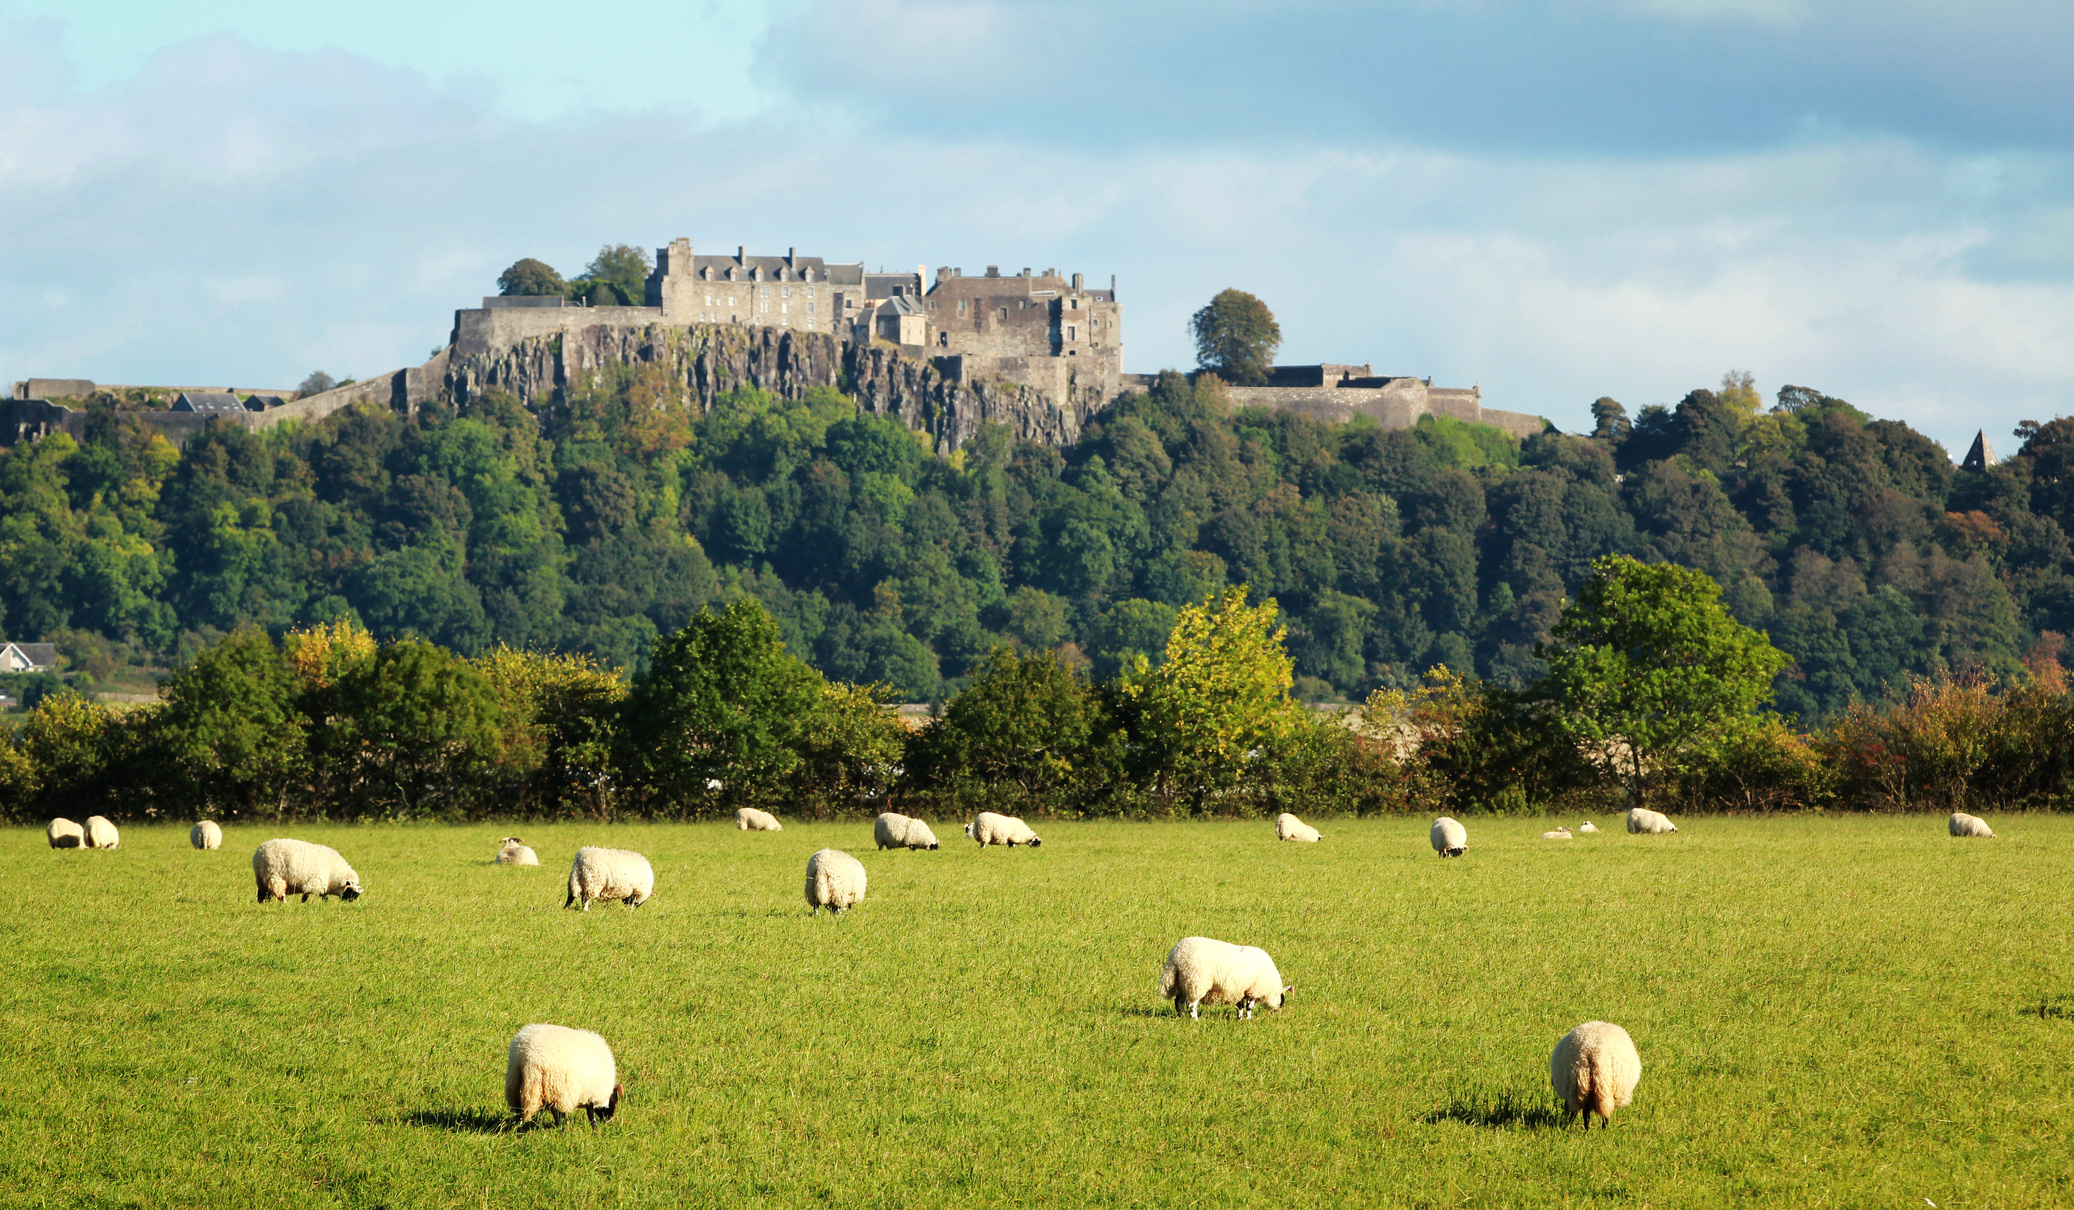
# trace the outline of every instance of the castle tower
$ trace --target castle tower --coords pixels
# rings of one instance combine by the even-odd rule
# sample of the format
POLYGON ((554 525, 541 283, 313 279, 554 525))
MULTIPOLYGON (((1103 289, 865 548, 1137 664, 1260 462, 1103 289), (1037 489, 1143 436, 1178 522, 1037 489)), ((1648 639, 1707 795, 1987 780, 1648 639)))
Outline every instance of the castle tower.
POLYGON ((646 283, 645 305, 662 308, 662 320, 667 323, 691 323, 695 318, 696 301, 693 294, 695 284, 693 247, 687 236, 673 239, 669 246, 657 250, 655 267, 646 283))

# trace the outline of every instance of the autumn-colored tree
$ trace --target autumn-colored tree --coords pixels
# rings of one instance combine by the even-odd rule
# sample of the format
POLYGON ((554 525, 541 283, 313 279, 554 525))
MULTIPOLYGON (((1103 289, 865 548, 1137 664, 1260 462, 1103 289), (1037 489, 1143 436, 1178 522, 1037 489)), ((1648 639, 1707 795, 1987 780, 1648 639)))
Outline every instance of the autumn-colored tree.
POLYGON ((1212 795, 1238 787, 1249 764, 1290 731, 1301 707, 1287 695, 1293 683, 1293 663, 1285 648, 1286 628, 1278 624, 1278 606, 1272 599, 1257 606, 1246 605, 1246 586, 1230 588, 1218 599, 1181 609, 1167 643, 1164 662, 1154 669, 1141 657, 1125 678, 1124 695, 1139 711, 1132 730, 1154 793, 1170 802, 1183 801, 1202 812, 1212 795))

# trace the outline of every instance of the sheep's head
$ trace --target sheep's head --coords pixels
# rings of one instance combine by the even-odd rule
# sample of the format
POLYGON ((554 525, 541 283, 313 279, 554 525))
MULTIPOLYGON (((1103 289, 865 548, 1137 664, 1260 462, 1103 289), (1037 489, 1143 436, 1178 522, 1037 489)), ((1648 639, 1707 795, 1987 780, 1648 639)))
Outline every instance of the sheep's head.
POLYGON ((932 841, 927 847, 930 851, 935 851, 940 849, 940 842, 936 841, 932 841))
POLYGON ((964 827, 964 833, 968 838, 972 838, 974 830, 973 824, 967 823, 964 827))
POLYGON ((1042 842, 1040 838, 1033 836, 1027 841, 1028 846, 1033 848, 1041 846, 1042 842))
POLYGON ((1278 1011, 1283 1007, 1285 1001, 1294 991, 1294 985, 1288 985, 1269 998, 1266 1002, 1271 1009, 1278 1011))
POLYGON ((616 1112, 616 1108, 623 1094, 623 1084, 616 1083, 606 1106, 596 1112, 599 1120, 610 1121, 616 1112))
POLYGON ((356 876, 347 880, 338 892, 341 899, 349 902, 355 900, 364 893, 356 876))

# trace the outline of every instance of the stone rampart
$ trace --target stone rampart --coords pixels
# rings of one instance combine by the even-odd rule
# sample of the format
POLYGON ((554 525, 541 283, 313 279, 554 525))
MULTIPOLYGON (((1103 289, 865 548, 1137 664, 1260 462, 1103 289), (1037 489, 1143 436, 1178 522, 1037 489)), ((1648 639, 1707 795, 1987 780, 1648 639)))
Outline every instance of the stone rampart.
POLYGON ((1360 416, 1370 416, 1386 429, 1409 428, 1425 415, 1444 416, 1465 422, 1491 426, 1523 439, 1542 431, 1546 424, 1539 416, 1482 407, 1479 389, 1434 388, 1419 378, 1359 379, 1364 385, 1301 387, 1236 387, 1229 389, 1234 404, 1295 412, 1339 424, 1360 416))

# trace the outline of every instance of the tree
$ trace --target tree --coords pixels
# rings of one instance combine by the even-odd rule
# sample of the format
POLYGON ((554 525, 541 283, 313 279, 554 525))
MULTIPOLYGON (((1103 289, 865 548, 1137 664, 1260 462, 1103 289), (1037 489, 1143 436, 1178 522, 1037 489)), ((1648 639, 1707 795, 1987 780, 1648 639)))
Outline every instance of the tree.
POLYGON ((1143 756, 1153 790, 1165 799, 1185 798, 1199 812, 1213 793, 1235 789, 1249 765, 1292 729, 1300 709, 1287 694, 1293 683, 1291 659, 1285 649, 1286 629, 1277 625, 1278 606, 1273 599, 1253 607, 1246 606, 1246 586, 1228 589, 1220 600, 1181 608, 1166 647, 1165 661, 1155 670, 1142 657, 1123 685, 1125 696, 1139 708, 1133 738, 1143 756))
POLYGON ((551 296, 564 294, 567 284, 558 272, 543 262, 532 258, 524 258, 511 265, 498 278, 500 293, 506 296, 551 296))
POLYGON ((585 269, 585 279, 612 292, 613 297, 603 297, 601 292, 594 292, 591 300, 594 305, 643 305, 646 295, 646 282, 652 268, 649 256, 644 249, 625 244, 602 246, 596 256, 585 269))
POLYGON ((1256 296, 1234 289, 1225 289, 1192 317, 1189 328, 1196 342, 1199 367, 1235 385, 1263 385, 1268 379, 1274 353, 1281 343, 1281 332, 1270 309, 1256 296))
POLYGON ((721 782, 732 800, 747 801, 779 797, 790 786, 805 729, 824 700, 823 677, 787 651, 774 618, 754 599, 737 599, 719 612, 703 606, 684 628, 655 646, 648 672, 634 680, 622 718, 620 767, 634 775, 650 805, 693 805, 709 800, 709 782, 721 782))
POLYGON ((1648 778, 1668 770, 1697 745, 1719 737, 1748 722, 1755 709, 1773 697, 1772 679, 1789 661, 1763 634, 1736 622, 1719 601, 1720 586, 1704 573, 1668 564, 1645 564, 1622 555, 1595 559, 1577 600, 1565 608, 1548 641, 1534 649, 1549 667, 1540 692, 1553 707, 1558 728, 1584 746, 1604 752, 1637 804, 1645 805, 1648 778))
POLYGON ((360 782, 383 812, 404 818, 426 817, 462 804, 459 800, 503 749, 502 716, 493 687, 475 668, 439 646, 417 639, 404 639, 381 648, 369 659, 347 666, 336 685, 321 696, 330 708, 313 745, 331 763, 345 785, 360 782))
POLYGON ((303 398, 329 391, 338 385, 337 381, 325 371, 312 371, 302 382, 297 389, 297 398, 303 398))
POLYGON ((305 754, 304 716, 296 709, 297 671, 261 630, 247 626, 198 655, 192 664, 167 681, 161 694, 166 703, 159 717, 160 749, 193 790, 199 807, 213 808, 227 818, 282 811, 305 754))
POLYGON ((1086 683, 1053 651, 1024 655, 1003 646, 994 650, 974 680, 947 703, 942 714, 913 743, 909 766, 918 785, 949 790, 1013 788, 1025 800, 1042 797, 1049 801, 1077 789, 1089 757, 1088 748, 1101 713, 1099 700, 1086 683))

